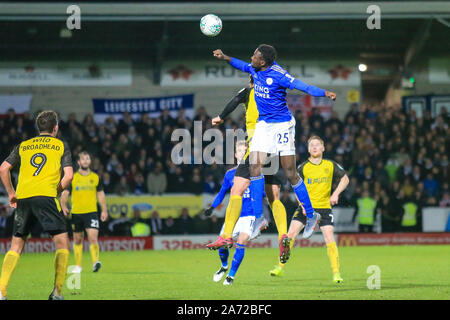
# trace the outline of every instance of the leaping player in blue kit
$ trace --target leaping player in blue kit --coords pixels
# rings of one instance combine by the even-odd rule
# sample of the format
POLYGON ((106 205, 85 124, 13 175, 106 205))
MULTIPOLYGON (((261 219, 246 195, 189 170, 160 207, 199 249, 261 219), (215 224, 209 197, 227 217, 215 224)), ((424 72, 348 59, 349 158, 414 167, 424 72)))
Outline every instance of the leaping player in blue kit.
MULTIPOLYGON (((225 55, 219 48, 212 53, 217 59, 226 61, 233 67, 244 72, 251 74, 254 80, 255 99, 259 116, 249 148, 250 175, 251 179, 240 177, 235 177, 227 210, 224 231, 215 242, 206 246, 210 248, 219 248, 232 245, 231 231, 236 223, 242 204, 242 197, 245 190, 249 187, 251 180, 260 175, 262 166, 266 159, 268 154, 279 154, 282 167, 299 201, 304 207, 307 219, 303 237, 308 239, 312 234, 320 218, 319 214, 314 211, 305 184, 296 171, 295 146, 294 142, 295 134, 295 121, 286 104, 286 89, 296 89, 314 96, 323 96, 335 100, 336 94, 304 83, 293 77, 275 62, 277 56, 275 48, 269 45, 262 44, 254 52, 251 58, 251 63, 247 63, 238 59, 225 55)), ((284 249, 282 256, 286 261, 289 256, 290 240, 287 236, 282 239, 282 245, 284 249)), ((249 189, 255 204, 260 203, 262 193, 259 187, 249 189)))
MULTIPOLYGON (((222 285, 232 285, 235 275, 244 257, 246 245, 248 241, 254 239, 259 236, 261 231, 267 227, 268 223, 262 214, 255 214, 250 196, 250 189, 254 188, 255 183, 251 183, 249 187, 244 193, 241 214, 234 228, 232 236, 236 243, 236 250, 232 262, 231 269, 222 285)), ((212 214, 213 209, 217 207, 223 200, 227 192, 232 188, 233 182, 237 166, 226 172, 221 189, 215 198, 210 208, 205 210, 205 215, 208 216, 212 214)), ((227 271, 228 267, 229 247, 223 247, 219 249, 219 255, 221 262, 221 267, 213 276, 213 281, 219 282, 227 271)), ((235 158, 240 162, 246 152, 246 141, 237 141, 236 146, 235 158)), ((261 199, 261 212, 263 204, 262 200, 265 196, 264 190, 261 199)), ((259 178, 264 180, 264 176, 261 175, 259 178)), ((222 227, 222 233, 224 227, 222 227)))

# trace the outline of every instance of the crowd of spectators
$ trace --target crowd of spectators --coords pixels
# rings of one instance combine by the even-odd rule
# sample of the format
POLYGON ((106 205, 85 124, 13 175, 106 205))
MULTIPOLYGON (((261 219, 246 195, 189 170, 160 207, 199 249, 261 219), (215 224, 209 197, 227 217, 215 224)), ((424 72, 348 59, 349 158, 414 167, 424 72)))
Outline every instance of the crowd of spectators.
MULTIPOLYGON (((294 114, 296 121, 296 144, 298 164, 307 159, 307 138, 315 133, 325 140, 325 157, 333 159, 345 168, 350 178, 350 185, 340 199, 341 206, 354 206, 357 198, 365 191, 379 203, 384 215, 399 220, 398 211, 391 208, 399 208, 401 202, 412 199, 419 206, 450 206, 448 155, 450 138, 449 116, 444 107, 435 118, 426 110, 420 117, 413 111, 407 112, 402 109, 387 107, 382 103, 374 106, 354 104, 341 120, 335 111, 326 121, 316 107, 309 117, 298 111, 294 114)), ((211 116, 204 107, 199 107, 193 119, 186 117, 182 109, 175 118, 166 110, 156 119, 144 114, 136 120, 127 112, 118 121, 113 117, 108 118, 102 123, 96 123, 90 113, 80 120, 74 112, 65 119, 60 119, 59 137, 66 141, 71 148, 75 168, 78 154, 84 150, 91 154, 92 162, 91 168, 101 176, 106 194, 155 194, 172 193, 215 194, 220 188, 223 176, 229 166, 218 164, 189 164, 175 165, 172 161, 172 149, 179 141, 171 141, 172 133, 175 129, 182 128, 189 130, 194 144, 194 121, 201 121, 203 132, 211 127, 211 116)), ((28 113, 18 117, 11 109, 5 118, 0 118, 0 132, 1 140, 0 157, 3 161, 15 145, 36 134, 34 122, 28 113)), ((239 117, 237 121, 229 117, 220 125, 219 130, 245 128, 245 117, 239 117)), ((194 232, 188 228, 178 227, 177 232, 194 232)), ((0 184, 0 195, 6 195, 4 188, 0 184)), ((290 185, 284 185, 283 190, 290 190, 290 185)))

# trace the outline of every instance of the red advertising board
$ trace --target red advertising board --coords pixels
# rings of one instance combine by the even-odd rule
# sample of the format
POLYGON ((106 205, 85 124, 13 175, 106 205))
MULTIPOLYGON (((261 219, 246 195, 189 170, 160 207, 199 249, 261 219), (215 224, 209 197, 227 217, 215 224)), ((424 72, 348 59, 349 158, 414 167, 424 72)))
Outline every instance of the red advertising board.
MULTIPOLYGON (((154 250, 178 250, 201 249, 205 249, 207 244, 213 241, 217 238, 217 235, 175 235, 173 236, 156 236, 153 238, 154 246, 153 245, 154 250)), ((247 244, 247 248, 279 248, 278 236, 275 234, 270 235, 266 234, 254 239, 247 244)), ((321 247, 325 245, 322 234, 315 234, 309 239, 305 239, 297 238, 293 247, 321 247)))
POLYGON ((361 234, 338 234, 338 246, 372 246, 395 245, 425 245, 450 244, 450 233, 392 233, 378 234, 365 233, 361 234))
MULTIPOLYGON (((124 251, 147 250, 153 249, 153 237, 103 237, 99 239, 100 251, 124 251)), ((27 240, 24 250, 25 253, 35 253, 54 252, 55 248, 53 242, 50 238, 32 238, 27 240)), ((0 254, 4 254, 10 249, 11 239, 0 239, 0 254)), ((89 245, 88 241, 84 241, 84 249, 88 251, 89 245)))
MULTIPOLYGON (((171 250, 204 249, 205 245, 215 239, 215 235, 176 235, 172 236, 140 237, 103 237, 99 239, 100 251, 124 251, 157 250, 171 250)), ((450 233, 416 233, 362 234, 351 233, 353 234, 336 234, 338 246, 376 246, 399 245, 421 245, 450 244, 450 233)), ((25 253, 37 253, 54 252, 55 248, 53 242, 50 238, 33 238, 27 240, 24 250, 25 253)), ((248 245, 249 248, 278 248, 278 237, 275 235, 264 235, 251 241, 248 245)), ((325 245, 322 235, 318 234, 314 234, 310 239, 305 239, 298 237, 295 241, 294 247, 322 247, 325 245)), ((9 249, 11 243, 11 239, 0 239, 0 254, 5 254, 9 249)), ((89 250, 89 244, 87 240, 84 243, 84 250, 89 250)))

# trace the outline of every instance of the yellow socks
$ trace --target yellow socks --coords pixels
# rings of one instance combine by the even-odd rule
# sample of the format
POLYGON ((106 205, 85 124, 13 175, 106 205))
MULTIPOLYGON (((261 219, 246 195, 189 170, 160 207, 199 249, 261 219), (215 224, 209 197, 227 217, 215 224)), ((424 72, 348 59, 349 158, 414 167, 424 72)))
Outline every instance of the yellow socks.
POLYGON ((279 240, 281 240, 281 236, 285 234, 287 234, 287 216, 286 211, 284 206, 280 200, 275 200, 272 204, 272 209, 273 215, 278 232, 279 236, 279 240))
MULTIPOLYGON (((65 249, 60 249, 56 251, 55 258, 55 287, 57 290, 59 296, 61 293, 62 287, 64 283, 69 259, 69 250, 65 249)), ((9 251, 5 256, 2 267, 2 272, 0 280, 0 290, 2 291, 2 295, 6 297, 6 290, 17 263, 20 256, 19 254, 13 251, 9 251)))
MULTIPOLYGON (((82 264, 83 248, 83 244, 79 244, 79 245, 74 244, 73 248, 74 252, 75 259, 76 265, 80 266, 81 268, 82 264)), ((96 244, 91 244, 89 248, 91 253, 92 263, 99 261, 99 247, 98 243, 96 244)))
POLYGON ((92 260, 93 265, 95 262, 99 261, 99 247, 98 243, 96 244, 91 244, 90 247, 90 251, 92 259, 92 260))
POLYGON ((61 295, 62 286, 63 286, 65 279, 68 265, 69 257, 69 250, 65 249, 59 249, 56 251, 55 258, 55 264, 54 262, 55 270, 55 287, 57 290, 58 295, 61 295))
POLYGON ((230 197, 229 203, 226 211, 224 231, 222 235, 222 237, 226 239, 232 237, 232 233, 235 225, 240 216, 242 207, 242 197, 238 195, 234 195, 230 197))
MULTIPOLYGON (((327 244, 327 251, 331 266, 333 274, 339 273, 339 259, 338 250, 336 245, 336 241, 331 243, 327 244)), ((295 240, 291 239, 290 247, 292 248, 294 244, 295 240)), ((278 265, 282 268, 284 268, 284 264, 279 261, 278 265)))
POLYGON ((338 273, 339 273, 339 261, 338 250, 336 244, 336 242, 332 242, 328 244, 327 245, 327 251, 330 262, 332 269, 333 274, 338 273))
POLYGON ((11 277, 14 271, 20 256, 17 252, 13 251, 8 251, 4 258, 2 268, 0 280, 0 289, 2 293, 2 295, 6 297, 7 293, 7 287, 9 283, 11 277))
POLYGON ((83 243, 79 244, 74 244, 73 247, 74 254, 76 265, 81 267, 82 265, 83 247, 83 243))

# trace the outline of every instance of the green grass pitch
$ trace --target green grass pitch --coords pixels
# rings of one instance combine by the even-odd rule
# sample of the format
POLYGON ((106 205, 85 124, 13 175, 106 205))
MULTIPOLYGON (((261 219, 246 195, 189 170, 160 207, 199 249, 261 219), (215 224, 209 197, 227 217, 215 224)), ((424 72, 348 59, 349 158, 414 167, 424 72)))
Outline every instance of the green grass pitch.
MULTIPOLYGON (((294 248, 283 278, 274 278, 269 276, 269 272, 277 262, 278 249, 248 249, 232 287, 223 287, 222 282, 214 283, 211 276, 219 268, 220 262, 217 251, 200 250, 176 251, 103 252, 100 257, 104 267, 97 273, 93 273, 89 252, 85 253, 83 259, 83 271, 81 275, 81 288, 77 295, 65 287, 63 292, 66 300, 79 299, 91 300, 102 299, 165 299, 187 300, 198 299, 219 299, 230 300, 249 299, 253 300, 264 299, 304 300, 335 299, 450 299, 450 246, 434 246, 351 247, 339 247, 342 276, 345 282, 339 285, 332 283, 330 266, 325 248, 294 248), (369 275, 366 268, 371 265, 378 265, 381 271, 381 289, 369 290, 366 285, 369 275)), ((47 299, 52 287, 54 274, 53 265, 54 254, 24 254, 21 258, 8 288, 8 296, 9 300, 24 299, 47 299)), ((232 249, 229 260, 230 265, 234 251, 232 249)), ((71 253, 70 264, 75 262, 71 253)))

